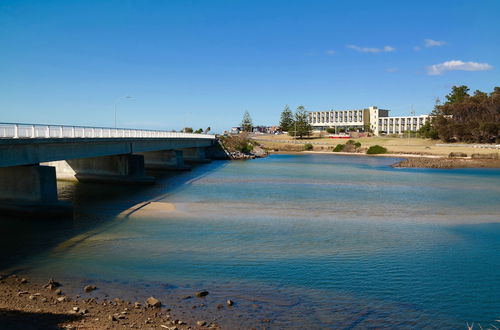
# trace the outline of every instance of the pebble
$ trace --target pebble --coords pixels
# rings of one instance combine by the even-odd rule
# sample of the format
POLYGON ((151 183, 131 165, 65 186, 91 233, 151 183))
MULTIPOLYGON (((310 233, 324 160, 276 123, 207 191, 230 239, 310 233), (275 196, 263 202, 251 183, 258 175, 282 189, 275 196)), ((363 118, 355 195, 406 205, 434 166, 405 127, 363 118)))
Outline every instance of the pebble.
POLYGON ((62 294, 62 290, 60 289, 56 289, 55 292, 56 295, 61 295, 62 294))
POLYGON ((28 282, 26 278, 22 278, 20 281, 20 283, 22 283, 23 284, 28 282))
POLYGON ((153 297, 149 297, 146 301, 146 306, 151 307, 161 307, 161 302, 157 299, 153 297))
POLYGON ((116 316, 110 315, 109 314, 108 319, 111 321, 116 321, 118 320, 114 317, 116 316))
POLYGON ((72 311, 78 312, 79 311, 79 307, 76 306, 72 308, 74 310, 72 311))
POLYGON ((233 301, 229 299, 230 300, 226 300, 228 301, 226 302, 228 306, 233 306, 234 304, 234 302, 233 301))
POLYGON ((84 292, 88 293, 93 291, 97 289, 97 287, 93 285, 88 285, 84 287, 84 292))
POLYGON ((206 321, 197 321, 197 325, 200 326, 205 326, 206 325, 206 321))
POLYGON ((134 303, 134 308, 139 309, 137 308, 141 308, 141 303, 137 302, 134 303))
POLYGON ((31 295, 29 297, 30 300, 35 300, 35 296, 31 295))
POLYGON ((194 294, 198 297, 204 297, 208 295, 209 293, 208 291, 204 290, 200 291, 199 291, 194 294))
POLYGON ((68 298, 66 296, 62 296, 56 299, 58 300, 56 301, 61 302, 68 301, 68 298))

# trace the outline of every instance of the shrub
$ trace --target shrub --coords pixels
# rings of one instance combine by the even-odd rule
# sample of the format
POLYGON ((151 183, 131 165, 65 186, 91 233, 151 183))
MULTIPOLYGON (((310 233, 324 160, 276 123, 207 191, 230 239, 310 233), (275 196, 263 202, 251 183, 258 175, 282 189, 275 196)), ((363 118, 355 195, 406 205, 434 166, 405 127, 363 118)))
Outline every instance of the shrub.
POLYGON ((467 157, 467 154, 466 153, 458 152, 451 152, 448 157, 450 158, 463 157, 467 157))
POLYGON ((338 144, 333 150, 333 152, 340 152, 344 150, 345 145, 343 144, 338 144))
POLYGON ((360 148, 361 147, 361 143, 359 142, 357 142, 354 144, 356 148, 360 148))
POLYGON ((304 145, 304 149, 307 150, 311 150, 313 149, 313 145, 309 143, 308 143, 304 145))
POLYGON ((383 154, 387 152, 387 149, 384 147, 377 145, 376 145, 369 147, 369 148, 366 153, 369 154, 383 154))
POLYGON ((330 134, 334 134, 335 132, 335 128, 328 128, 327 127, 326 132, 330 134))

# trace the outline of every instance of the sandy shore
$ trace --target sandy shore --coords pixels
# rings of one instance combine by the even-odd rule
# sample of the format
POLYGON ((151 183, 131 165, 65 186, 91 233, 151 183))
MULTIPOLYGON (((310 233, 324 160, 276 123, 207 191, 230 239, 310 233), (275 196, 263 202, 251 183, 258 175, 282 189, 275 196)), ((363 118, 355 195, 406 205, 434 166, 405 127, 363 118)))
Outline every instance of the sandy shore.
MULTIPOLYGON (((49 280, 45 283, 39 283, 13 275, 0 277, 0 329, 115 329, 119 328, 144 329, 221 329, 217 323, 200 320, 192 324, 174 317, 169 308, 161 307, 161 303, 153 304, 157 301, 148 301, 136 302, 126 301, 119 298, 100 299, 96 298, 83 298, 78 295, 70 297, 63 292, 64 286, 56 282, 51 285, 49 280)), ((82 287, 82 296, 85 291, 82 287)))

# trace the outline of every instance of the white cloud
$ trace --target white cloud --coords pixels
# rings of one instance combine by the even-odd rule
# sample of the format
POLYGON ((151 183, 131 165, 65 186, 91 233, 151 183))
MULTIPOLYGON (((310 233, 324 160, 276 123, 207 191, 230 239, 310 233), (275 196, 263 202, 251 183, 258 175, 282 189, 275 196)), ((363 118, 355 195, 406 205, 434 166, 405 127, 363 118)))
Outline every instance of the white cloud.
POLYGON ((441 75, 447 71, 454 71, 458 70, 463 71, 482 71, 489 70, 493 69, 493 66, 487 63, 468 62, 464 62, 459 60, 452 60, 441 63, 432 65, 427 67, 427 73, 430 75, 441 75))
POLYGON ((328 55, 333 55, 337 53, 335 50, 327 50, 326 53, 328 55))
POLYGON ((362 47, 361 47, 354 45, 348 45, 345 47, 364 53, 374 53, 387 52, 391 52, 395 50, 395 48, 390 46, 385 46, 382 48, 362 47))
POLYGON ((425 47, 429 48, 430 47, 435 47, 442 46, 448 44, 444 41, 438 41, 430 39, 424 39, 425 47))

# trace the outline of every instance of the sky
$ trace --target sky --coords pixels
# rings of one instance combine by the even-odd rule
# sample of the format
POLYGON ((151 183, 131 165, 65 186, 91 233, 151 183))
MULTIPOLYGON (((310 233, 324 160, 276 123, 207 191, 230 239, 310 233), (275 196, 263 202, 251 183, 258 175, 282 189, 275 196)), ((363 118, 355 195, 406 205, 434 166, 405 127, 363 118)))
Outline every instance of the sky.
POLYGON ((399 1, 312 1, 261 1, 119 0, 45 1, 1 0, 0 5, 0 122, 41 123, 113 127, 115 106, 118 127, 176 130, 188 126, 196 129, 210 127, 217 133, 239 124, 246 109, 256 125, 276 125, 284 105, 294 109, 301 104, 311 111, 334 109, 361 109, 372 105, 391 110, 391 115, 407 115, 413 109, 418 114, 430 113, 437 97, 443 99, 453 85, 467 85, 473 91, 477 89, 488 92, 500 84, 500 0, 399 1))

